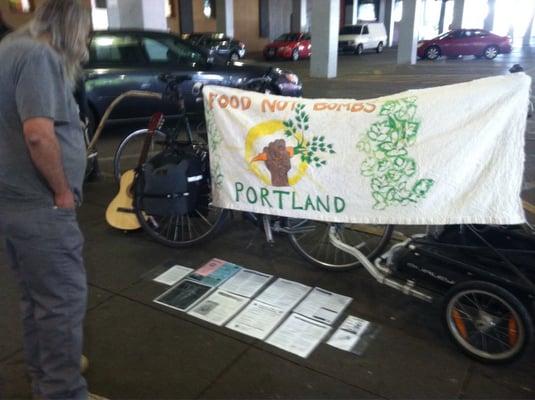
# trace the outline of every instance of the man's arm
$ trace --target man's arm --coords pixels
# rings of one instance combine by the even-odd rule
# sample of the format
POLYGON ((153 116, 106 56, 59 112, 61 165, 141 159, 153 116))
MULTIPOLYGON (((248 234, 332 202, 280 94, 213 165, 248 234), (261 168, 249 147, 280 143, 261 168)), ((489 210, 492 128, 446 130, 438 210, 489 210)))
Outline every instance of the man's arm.
POLYGON ((23 126, 24 139, 34 165, 47 182, 54 195, 54 202, 57 207, 64 208, 74 208, 75 204, 74 197, 64 172, 61 154, 61 149, 55 133, 53 120, 46 118, 31 118, 24 121, 23 126))

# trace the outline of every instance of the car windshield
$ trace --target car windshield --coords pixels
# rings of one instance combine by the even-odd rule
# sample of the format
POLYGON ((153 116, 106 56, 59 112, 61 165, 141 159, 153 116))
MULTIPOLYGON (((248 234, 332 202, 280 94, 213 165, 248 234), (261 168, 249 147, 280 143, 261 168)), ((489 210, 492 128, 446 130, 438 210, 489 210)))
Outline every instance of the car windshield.
POLYGON ((200 62, 204 63, 206 60, 206 55, 199 49, 184 42, 177 38, 171 37, 167 37, 163 39, 162 38, 162 42, 169 47, 169 50, 177 55, 181 59, 191 60, 192 63, 196 63, 200 62))
POLYGON ((201 33, 190 33, 183 39, 188 40, 191 42, 197 42, 203 38, 205 36, 201 33))
POLYGON ((279 36, 275 41, 295 41, 299 40, 299 38, 300 34, 296 33, 287 33, 279 36))
POLYGON ((452 38, 458 35, 460 31, 448 31, 438 36, 437 39, 440 40, 447 38, 452 38))
POLYGON ((209 34, 210 38, 216 40, 228 40, 228 36, 227 38, 224 33, 213 33, 209 34))
POLYGON ((353 26, 345 26, 340 29, 340 35, 353 34, 361 34, 362 30, 362 25, 357 25, 353 26))

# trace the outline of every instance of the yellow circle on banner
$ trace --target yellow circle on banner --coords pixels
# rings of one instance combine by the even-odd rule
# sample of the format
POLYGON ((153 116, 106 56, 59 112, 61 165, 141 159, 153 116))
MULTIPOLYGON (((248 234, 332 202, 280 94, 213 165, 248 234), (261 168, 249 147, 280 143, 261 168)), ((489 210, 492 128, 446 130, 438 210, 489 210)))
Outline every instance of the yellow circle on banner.
MULTIPOLYGON (((275 134, 286 129, 281 120, 270 120, 256 125, 248 131, 245 143, 245 158, 250 167, 251 171, 266 185, 271 186, 271 179, 270 175, 262 170, 259 165, 259 161, 251 162, 251 161, 257 154, 254 144, 261 138, 275 134)), ((299 182, 303 178, 307 171, 309 164, 300 160, 295 173, 288 177, 289 184, 293 186, 299 182)), ((297 140, 303 140, 303 134, 298 131, 297 136, 297 140)))

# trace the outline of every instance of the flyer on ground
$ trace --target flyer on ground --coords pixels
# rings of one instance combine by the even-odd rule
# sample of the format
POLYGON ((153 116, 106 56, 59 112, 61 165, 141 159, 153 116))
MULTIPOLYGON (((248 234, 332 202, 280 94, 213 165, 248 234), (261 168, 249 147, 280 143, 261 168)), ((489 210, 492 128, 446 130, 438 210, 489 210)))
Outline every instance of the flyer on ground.
POLYGON ((175 265, 169 269, 155 278, 154 277, 153 281, 164 284, 170 286, 174 285, 179 281, 184 278, 191 273, 194 269, 179 265, 175 265))
POLYGON ((212 290, 212 287, 204 284, 186 279, 171 288, 155 299, 154 302, 181 311, 185 311, 212 290))
POLYGON ((308 292, 312 289, 308 286, 294 281, 290 281, 282 278, 279 278, 265 289, 256 299, 256 300, 276 307, 287 312, 294 308, 308 292))
POLYGON ((307 358, 329 332, 331 328, 327 325, 307 318, 297 314, 292 313, 275 331, 266 341, 267 343, 304 358, 307 358))
POLYGON ((188 314, 216 325, 221 326, 223 325, 235 315, 248 303, 249 299, 223 290, 217 290, 199 302, 187 312, 188 314))
POLYGON ((243 296, 250 298, 254 297, 274 276, 249 269, 242 269, 237 273, 222 284, 221 289, 243 296))
POLYGON ((215 258, 193 272, 190 278, 191 279, 213 287, 217 286, 231 277, 239 271, 241 267, 230 262, 215 258))
POLYGON ((364 320, 354 316, 348 316, 342 324, 331 337, 327 342, 329 345, 345 351, 351 351, 358 342, 370 324, 369 321, 364 320))
POLYGON ((280 308, 254 300, 253 300, 233 319, 226 325, 227 328, 258 339, 264 340, 273 330, 286 317, 286 312, 280 308))
POLYGON ((338 294, 317 287, 312 290, 302 302, 293 311, 304 316, 330 325, 333 324, 342 313, 352 300, 352 298, 338 294))

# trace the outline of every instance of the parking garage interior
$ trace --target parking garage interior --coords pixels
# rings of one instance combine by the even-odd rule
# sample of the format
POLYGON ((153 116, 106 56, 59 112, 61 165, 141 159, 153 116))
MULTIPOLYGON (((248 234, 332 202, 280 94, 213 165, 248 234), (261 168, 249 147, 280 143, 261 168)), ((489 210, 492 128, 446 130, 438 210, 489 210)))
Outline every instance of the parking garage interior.
MULTIPOLYGON (((440 302, 427 303, 380 284, 361 267, 343 271, 332 271, 319 268, 297 254, 284 234, 275 234, 273 244, 268 242, 261 224, 235 210, 216 238, 194 247, 172 248, 152 240, 143 230, 127 231, 110 227, 104 213, 119 189, 114 174, 114 155, 121 141, 130 133, 146 127, 148 118, 130 115, 107 124, 98 142, 98 175, 84 183, 84 201, 78 212, 78 220, 85 239, 84 255, 89 292, 84 332, 84 354, 89 360, 89 367, 84 374, 90 391, 111 399, 354 399, 360 398, 535 399, 535 354, 533 347, 512 363, 496 365, 478 361, 460 352, 444 332, 440 302), (328 345, 325 337, 310 355, 302 357, 225 327, 215 325, 178 310, 157 304, 154 300, 169 288, 154 280, 175 265, 196 269, 213 259, 221 259, 251 270, 352 298, 337 326, 350 314, 370 323, 373 329, 357 351, 343 351, 328 345)), ((92 11, 92 24, 95 31, 165 31, 180 39, 194 32, 217 32, 244 43, 246 50, 244 59, 224 62, 268 66, 298 77, 304 99, 375 99, 415 89, 435 88, 491 77, 510 75, 509 69, 518 63, 528 77, 535 77, 535 3, 529 0, 148 0, 86 0, 92 11), (459 29, 485 30, 510 39, 511 51, 488 59, 481 54, 441 56, 434 60, 418 57, 419 42, 459 29), (383 23, 387 37, 382 52, 339 53, 338 33, 343 26, 383 23), (311 57, 296 59, 265 59, 264 47, 285 32, 311 32, 311 57)), ((7 267, 6 252, 0 250, 0 399, 32 399, 31 386, 24 361, 19 306, 19 289, 7 267)), ((535 122, 528 117, 524 137, 524 171, 520 195, 527 223, 535 223, 535 122)), ((0 0, 0 21, 13 31, 29 21, 40 0, 0 0)), ((396 227, 391 244, 400 243, 412 234, 425 232, 425 226, 396 227)), ((139 158, 137 153, 130 155, 134 163, 139 158)))

